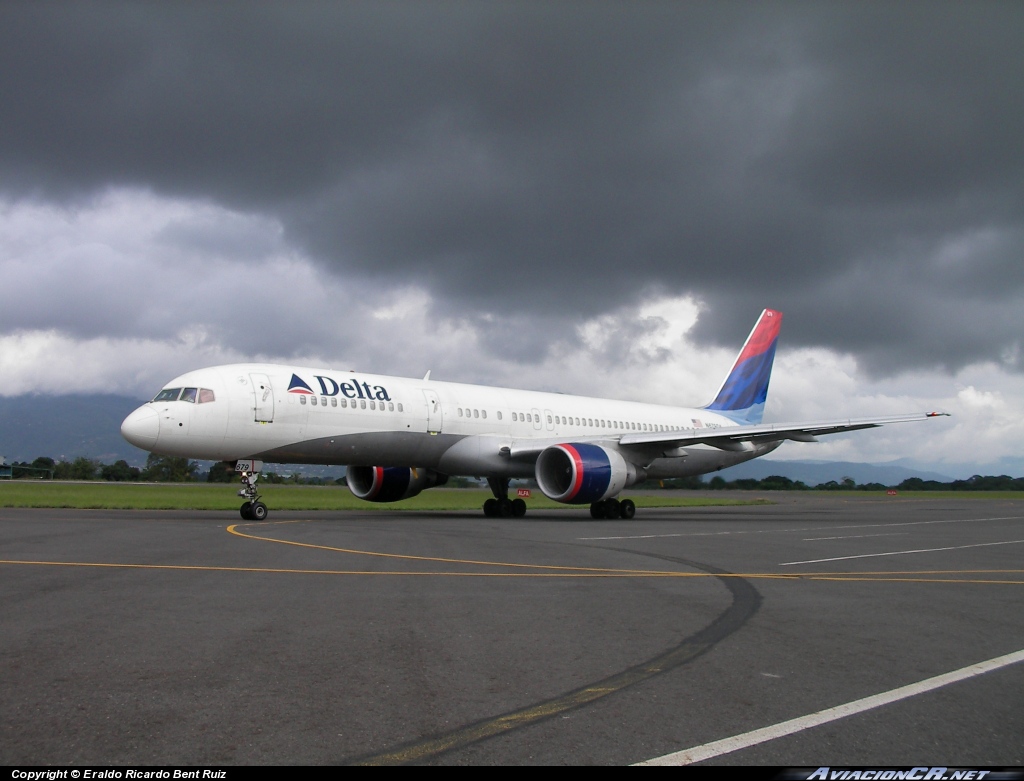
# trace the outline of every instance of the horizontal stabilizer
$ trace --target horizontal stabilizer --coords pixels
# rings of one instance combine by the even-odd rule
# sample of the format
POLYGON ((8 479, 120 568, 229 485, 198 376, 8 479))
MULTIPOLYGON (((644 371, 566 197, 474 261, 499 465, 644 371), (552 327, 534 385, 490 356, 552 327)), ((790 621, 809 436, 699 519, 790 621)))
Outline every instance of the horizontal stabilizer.
MULTIPOLYGON (((758 424, 729 426, 718 428, 683 429, 672 431, 636 433, 625 434, 618 438, 609 436, 577 437, 573 441, 586 442, 617 442, 620 451, 655 449, 659 451, 678 450, 678 455, 683 455, 682 447, 704 444, 728 451, 743 450, 742 442, 757 444, 785 440, 808 442, 819 436, 855 431, 896 423, 920 421, 949 415, 947 413, 929 412, 870 418, 851 418, 801 423, 758 424)), ((550 445, 563 442, 565 437, 540 440, 525 440, 513 442, 508 449, 508 456, 519 459, 534 456, 550 445)))
POLYGON ((844 419, 812 422, 745 425, 712 429, 690 429, 673 432, 657 432, 626 434, 619 441, 620 447, 669 444, 673 446, 682 446, 688 444, 704 444, 730 451, 735 444, 742 442, 760 443, 784 440, 813 441, 819 436, 854 431, 897 423, 919 421, 937 417, 948 416, 948 413, 928 412, 882 417, 844 419))

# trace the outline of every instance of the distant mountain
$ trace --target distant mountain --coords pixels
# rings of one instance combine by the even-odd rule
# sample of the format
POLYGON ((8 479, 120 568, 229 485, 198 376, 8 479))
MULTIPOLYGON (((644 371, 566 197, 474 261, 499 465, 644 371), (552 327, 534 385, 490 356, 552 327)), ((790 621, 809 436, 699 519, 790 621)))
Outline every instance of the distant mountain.
POLYGON ((1003 475, 1014 477, 1024 476, 1024 457, 1018 456, 1003 456, 995 461, 980 465, 976 463, 945 463, 938 467, 915 461, 911 459, 899 459, 886 465, 906 467, 912 469, 920 469, 939 468, 944 472, 952 474, 958 479, 966 479, 976 474, 996 476, 1003 475))
MULTIPOLYGON (((906 479, 914 477, 948 483, 956 478, 940 473, 891 464, 880 465, 851 462, 794 461, 756 459, 715 473, 728 481, 740 479, 761 479, 773 475, 783 476, 812 486, 831 481, 841 482, 846 477, 853 479, 857 484, 878 483, 885 485, 897 485, 906 479)), ((715 475, 708 475, 706 480, 715 475)))
POLYGON ((147 453, 127 443, 119 434, 122 420, 144 401, 130 397, 102 394, 53 396, 41 395, 26 395, 0 398, 0 455, 10 463, 16 461, 31 461, 40 456, 69 461, 79 456, 86 456, 109 464, 122 458, 132 465, 141 466, 145 464, 147 453))

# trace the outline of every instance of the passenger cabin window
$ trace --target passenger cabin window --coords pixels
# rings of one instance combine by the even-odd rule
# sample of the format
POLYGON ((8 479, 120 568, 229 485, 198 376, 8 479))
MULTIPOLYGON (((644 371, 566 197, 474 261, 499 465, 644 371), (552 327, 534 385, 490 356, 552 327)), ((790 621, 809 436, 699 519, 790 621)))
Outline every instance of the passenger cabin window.
POLYGON ((497 418, 498 420, 502 420, 502 413, 501 411, 497 411, 497 418))
POLYGON ((311 395, 310 400, 310 401, 313 406, 316 406, 318 403, 317 397, 311 395))
POLYGON ((402 403, 398 403, 397 407, 398 411, 399 412, 403 412, 403 405, 402 403))
POLYGON ((304 395, 300 395, 299 398, 300 404, 306 405, 305 404, 307 403, 306 399, 308 398, 304 395))
POLYGON ((169 388, 161 391, 153 400, 155 402, 160 402, 173 401, 177 400, 181 392, 182 388, 169 388))
POLYGON ((331 406, 333 407, 337 407, 337 403, 338 401, 336 397, 332 397, 331 400, 331 406))

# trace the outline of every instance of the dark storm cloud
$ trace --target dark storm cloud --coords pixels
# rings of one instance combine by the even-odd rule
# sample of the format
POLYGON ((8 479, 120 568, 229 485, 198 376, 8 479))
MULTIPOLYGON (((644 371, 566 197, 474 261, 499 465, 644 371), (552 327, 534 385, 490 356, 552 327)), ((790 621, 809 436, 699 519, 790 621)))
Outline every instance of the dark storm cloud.
MULTIPOLYGON (((1017 3, 783 4, 587 4, 544 4, 68 4, 6 3, 0 11, 0 188, 12 197, 72 198, 114 185, 143 186, 164 194, 209 199, 279 219, 287 240, 339 273, 429 286, 440 310, 476 318, 533 310, 543 325, 521 341, 535 346, 558 318, 567 323, 617 307, 644 292, 694 293, 710 305, 699 324, 701 337, 732 344, 743 336, 762 305, 787 311, 787 344, 822 344, 855 353, 876 372, 914 365, 958 366, 983 357, 1013 365, 1024 301, 1024 7, 1017 3)), ((484 340, 501 344, 501 327, 481 319, 484 340)))

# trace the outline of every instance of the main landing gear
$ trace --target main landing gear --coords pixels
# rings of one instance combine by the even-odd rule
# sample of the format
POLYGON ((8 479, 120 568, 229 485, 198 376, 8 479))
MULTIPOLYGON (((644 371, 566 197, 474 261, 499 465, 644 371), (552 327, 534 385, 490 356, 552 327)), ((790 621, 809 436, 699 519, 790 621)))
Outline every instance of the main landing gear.
POLYGON ((525 501, 520 498, 513 500, 508 499, 509 478, 492 478, 488 477, 487 482, 495 497, 485 501, 483 508, 485 516, 507 518, 513 517, 520 518, 525 516, 527 508, 525 501))
POLYGON ((635 516, 636 508, 634 501, 628 499, 620 500, 611 498, 592 503, 590 506, 590 512, 593 519, 631 519, 635 516))
POLYGON ((249 521, 264 521, 268 515, 268 508, 262 501, 257 489, 257 484, 262 465, 262 461, 249 460, 236 462, 235 470, 240 474, 243 487, 237 494, 246 498, 240 509, 241 519, 249 521))

